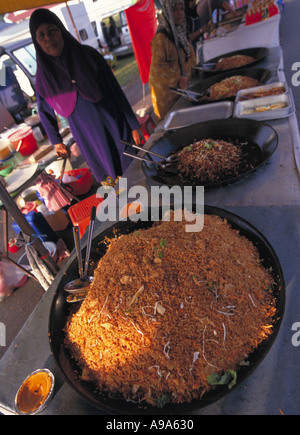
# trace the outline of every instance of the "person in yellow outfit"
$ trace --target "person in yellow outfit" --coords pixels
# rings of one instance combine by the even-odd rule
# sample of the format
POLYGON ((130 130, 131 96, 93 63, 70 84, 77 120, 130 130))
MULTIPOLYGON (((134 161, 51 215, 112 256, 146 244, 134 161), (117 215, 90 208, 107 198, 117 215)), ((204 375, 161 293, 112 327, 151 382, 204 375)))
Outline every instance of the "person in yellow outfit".
POLYGON ((185 0, 163 0, 162 5, 162 16, 155 36, 152 42, 152 58, 150 70, 149 80, 153 109, 158 121, 164 118, 167 113, 178 98, 176 94, 170 91, 170 87, 185 89, 187 88, 192 75, 192 69, 196 64, 196 60, 195 53, 188 35, 185 13, 185 0), (172 30, 167 4, 168 1, 170 2, 179 43, 183 72, 181 71, 178 53, 176 48, 174 36, 172 30))

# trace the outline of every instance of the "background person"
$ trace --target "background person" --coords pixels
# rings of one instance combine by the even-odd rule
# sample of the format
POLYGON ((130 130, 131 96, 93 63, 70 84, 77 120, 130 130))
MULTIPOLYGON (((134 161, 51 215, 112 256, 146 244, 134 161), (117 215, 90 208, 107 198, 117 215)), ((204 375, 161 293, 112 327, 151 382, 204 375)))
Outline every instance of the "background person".
POLYGON ((110 26, 109 24, 109 32, 108 30, 109 39, 111 46, 111 50, 120 46, 121 44, 121 42, 118 29, 112 16, 109 19, 110 26))
POLYGON ((196 53, 197 48, 197 44, 201 39, 202 35, 203 37, 203 32, 202 28, 201 21, 197 13, 197 1, 195 0, 185 0, 185 11, 187 24, 187 28, 190 40, 191 40, 195 53, 196 53))
POLYGON ((212 13, 217 9, 222 9, 233 14, 235 16, 239 15, 238 14, 230 5, 228 1, 222 0, 200 0, 197 6, 197 13, 199 17, 201 22, 201 26, 205 26, 205 25, 209 24, 210 21, 212 21, 212 13))
POLYGON ((192 68, 196 63, 194 50, 188 36, 185 15, 185 5, 184 0, 170 0, 174 20, 177 32, 179 42, 181 58, 183 64, 184 74, 181 73, 178 54, 171 26, 166 0, 162 1, 162 13, 157 32, 152 42, 152 58, 149 77, 149 82, 154 112, 159 121, 163 118, 178 98, 178 96, 170 91, 170 87, 186 89, 191 78, 192 74, 192 68))

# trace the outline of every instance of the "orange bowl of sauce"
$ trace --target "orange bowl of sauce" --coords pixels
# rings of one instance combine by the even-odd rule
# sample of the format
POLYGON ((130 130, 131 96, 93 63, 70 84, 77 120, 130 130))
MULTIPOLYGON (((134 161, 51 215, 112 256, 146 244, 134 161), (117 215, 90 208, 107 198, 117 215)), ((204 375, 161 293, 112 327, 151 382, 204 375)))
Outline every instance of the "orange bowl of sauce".
POLYGON ((40 412, 44 409, 51 398, 53 393, 54 387, 54 377, 52 373, 46 369, 38 370, 29 375, 25 380, 19 389, 16 396, 15 402, 15 406, 18 413, 22 415, 32 415, 36 414, 40 412))

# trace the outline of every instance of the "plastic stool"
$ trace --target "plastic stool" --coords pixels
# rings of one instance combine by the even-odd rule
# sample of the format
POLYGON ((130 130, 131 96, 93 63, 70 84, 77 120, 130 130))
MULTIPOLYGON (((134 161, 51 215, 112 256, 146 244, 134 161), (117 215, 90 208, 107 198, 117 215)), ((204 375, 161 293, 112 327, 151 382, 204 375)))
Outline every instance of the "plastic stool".
POLYGON ((72 222, 74 226, 79 226, 79 232, 81 239, 90 223, 90 216, 92 207, 98 207, 99 204, 104 201, 104 199, 95 194, 88 198, 74 205, 69 208, 68 213, 72 222))
POLYGON ((148 140, 152 133, 153 133, 156 126, 156 125, 151 116, 149 115, 146 116, 137 118, 146 141, 148 140))

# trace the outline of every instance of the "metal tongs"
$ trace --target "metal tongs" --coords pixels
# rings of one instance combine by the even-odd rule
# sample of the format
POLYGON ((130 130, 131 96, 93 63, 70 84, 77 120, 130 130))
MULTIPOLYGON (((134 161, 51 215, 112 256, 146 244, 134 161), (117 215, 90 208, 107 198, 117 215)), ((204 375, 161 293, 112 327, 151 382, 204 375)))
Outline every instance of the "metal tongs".
POLYGON ((207 93, 206 91, 202 93, 190 91, 191 90, 185 90, 177 88, 171 87, 170 86, 170 91, 179 95, 183 97, 188 98, 192 101, 196 103, 200 101, 199 100, 207 95, 207 93))
POLYGON ((150 151, 139 146, 125 141, 121 141, 122 144, 126 145, 141 151, 144 151, 146 154, 153 155, 161 159, 162 160, 158 162, 151 159, 151 160, 144 158, 146 157, 141 157, 137 155, 134 155, 125 151, 122 153, 125 155, 133 158, 139 160, 152 164, 154 164, 158 166, 165 171, 170 173, 177 174, 178 172, 177 166, 176 163, 178 159, 177 155, 176 154, 172 154, 166 158, 152 151, 150 151))
POLYGON ((93 277, 88 276, 89 263, 93 233, 96 215, 96 207, 92 207, 89 228, 88 239, 86 251, 85 266, 83 271, 82 261, 79 231, 78 227, 74 227, 73 231, 74 233, 74 238, 78 261, 79 273, 80 277, 65 286, 64 290, 70 294, 67 298, 67 302, 70 303, 81 301, 85 298, 90 285, 93 281, 93 277))

